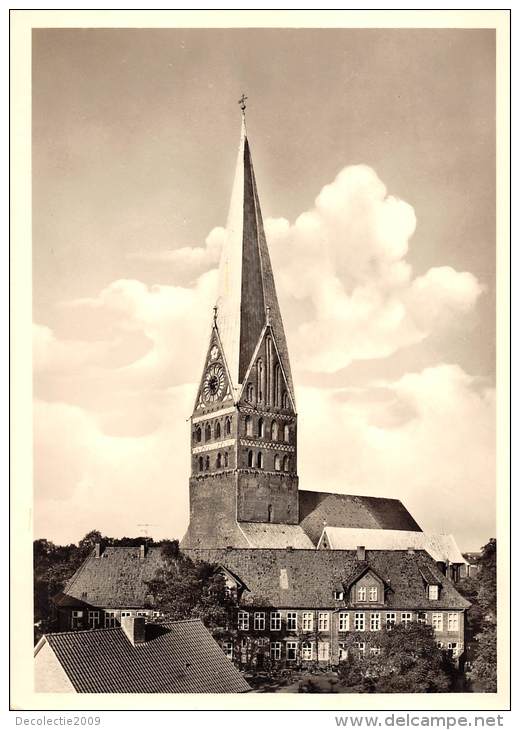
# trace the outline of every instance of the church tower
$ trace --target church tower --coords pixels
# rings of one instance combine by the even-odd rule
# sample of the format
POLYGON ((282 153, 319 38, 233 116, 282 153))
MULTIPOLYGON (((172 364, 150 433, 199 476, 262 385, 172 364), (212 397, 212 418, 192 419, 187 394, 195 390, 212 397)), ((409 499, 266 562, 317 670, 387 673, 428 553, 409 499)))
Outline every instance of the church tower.
POLYGON ((208 348, 191 422, 190 526, 181 544, 184 548, 249 547, 244 524, 298 525, 299 519, 297 461, 297 414, 288 351, 263 224, 245 121, 245 97, 241 100, 242 126, 236 170, 219 273, 219 289, 208 348))

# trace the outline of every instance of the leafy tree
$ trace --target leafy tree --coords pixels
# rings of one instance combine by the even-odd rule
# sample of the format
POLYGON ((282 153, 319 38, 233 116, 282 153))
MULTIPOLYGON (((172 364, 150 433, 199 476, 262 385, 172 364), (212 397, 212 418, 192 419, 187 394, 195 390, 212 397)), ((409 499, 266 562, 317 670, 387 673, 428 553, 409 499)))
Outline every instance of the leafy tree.
POLYGON ((478 602, 486 614, 486 620, 496 621, 496 609, 497 605, 496 586, 496 539, 491 538, 483 548, 479 561, 479 579, 478 602))
POLYGON ((162 549, 165 560, 163 566, 158 569, 152 581, 148 582, 149 590, 154 599, 154 607, 161 611, 167 619, 176 620, 197 617, 210 629, 222 629, 228 626, 233 602, 226 592, 226 587, 224 579, 215 566, 203 561, 194 562, 188 557, 179 552, 176 542, 164 545, 162 549))
POLYGON ((438 649, 432 627, 415 622, 409 625, 399 624, 387 631, 364 633, 354 633, 348 640, 351 645, 348 661, 340 665, 339 672, 342 682, 354 692, 405 693, 428 693, 449 691, 453 682, 455 671, 446 655, 438 649), (362 657, 353 647, 354 642, 364 642, 366 654, 362 657), (378 653, 370 650, 377 647, 378 653))
POLYGON ((476 640, 477 647, 476 656, 470 675, 475 691, 488 692, 497 692, 497 643, 496 624, 488 622, 481 633, 477 635, 476 640))

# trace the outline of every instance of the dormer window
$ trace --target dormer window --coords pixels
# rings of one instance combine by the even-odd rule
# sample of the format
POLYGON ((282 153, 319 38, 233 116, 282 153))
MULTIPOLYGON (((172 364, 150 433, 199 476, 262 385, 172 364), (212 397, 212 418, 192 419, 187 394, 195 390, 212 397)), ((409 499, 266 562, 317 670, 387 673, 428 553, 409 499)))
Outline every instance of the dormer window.
POLYGON ((335 590, 333 593, 334 600, 341 601, 343 600, 344 596, 344 595, 343 591, 335 590))
POLYGON ((439 598, 439 586, 437 585, 429 585, 428 588, 428 599, 431 600, 438 600, 439 598))
POLYGON ((373 602, 377 602, 378 598, 378 590, 377 586, 371 586, 368 591, 369 601, 373 602))
POLYGON ((357 590, 357 600, 361 602, 363 602, 367 600, 367 590, 365 586, 359 586, 357 590))

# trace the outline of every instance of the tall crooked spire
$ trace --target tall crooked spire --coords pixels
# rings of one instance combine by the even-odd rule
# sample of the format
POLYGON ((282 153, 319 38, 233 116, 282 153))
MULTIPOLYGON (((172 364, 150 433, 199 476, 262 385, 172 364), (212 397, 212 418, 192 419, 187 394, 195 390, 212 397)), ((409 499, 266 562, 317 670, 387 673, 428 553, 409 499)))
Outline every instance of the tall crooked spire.
POLYGON ((271 327, 288 387, 294 404, 294 392, 287 346, 265 234, 245 122, 245 116, 243 112, 240 141, 235 175, 226 229, 226 237, 220 262, 217 325, 235 394, 241 385, 266 324, 271 327))

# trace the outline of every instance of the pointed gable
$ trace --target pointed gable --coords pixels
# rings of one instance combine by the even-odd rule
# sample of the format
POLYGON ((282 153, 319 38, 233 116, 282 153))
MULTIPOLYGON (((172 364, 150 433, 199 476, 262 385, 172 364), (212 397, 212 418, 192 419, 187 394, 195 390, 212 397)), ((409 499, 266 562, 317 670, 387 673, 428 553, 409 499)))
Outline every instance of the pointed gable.
POLYGON ((251 155, 244 122, 243 121, 234 183, 226 230, 226 237, 221 258, 219 274, 218 315, 218 327, 229 369, 233 388, 237 391, 243 381, 266 321, 267 308, 293 402, 294 393, 287 346, 263 224, 251 155))
POLYGON ((233 401, 229 373, 217 327, 213 326, 204 366, 203 373, 197 394, 194 412, 196 413, 214 409, 223 405, 231 405, 233 401))

